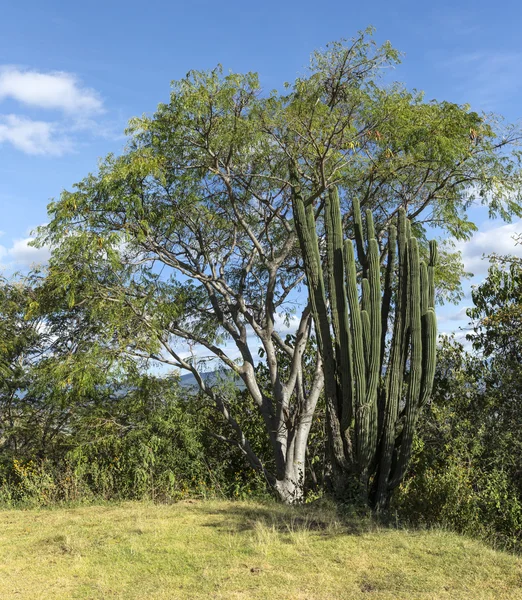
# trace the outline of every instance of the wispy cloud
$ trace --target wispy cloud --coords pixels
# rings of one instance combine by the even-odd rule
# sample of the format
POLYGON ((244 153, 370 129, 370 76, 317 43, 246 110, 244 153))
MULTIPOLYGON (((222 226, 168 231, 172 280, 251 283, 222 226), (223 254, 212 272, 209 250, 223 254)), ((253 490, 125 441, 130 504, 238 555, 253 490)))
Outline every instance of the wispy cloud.
POLYGON ((431 19, 441 27, 444 31, 448 31, 450 35, 462 37, 476 34, 482 30, 482 26, 477 21, 473 19, 474 15, 470 14, 470 11, 461 10, 455 5, 452 10, 439 11, 438 6, 431 11, 431 19))
MULTIPOLYGON (((439 325, 444 324, 455 322, 460 322, 469 320, 466 313, 468 306, 463 306, 458 308, 454 311, 448 312, 446 314, 438 312, 437 317, 439 325)), ((449 328, 453 327, 453 325, 449 328)))
POLYGON ((455 88, 460 91, 477 107, 484 110, 491 110, 496 108, 504 101, 517 95, 522 87, 522 52, 475 51, 463 53, 444 60, 440 66, 456 81, 455 88))
POLYGON ((103 103, 98 93, 94 90, 84 87, 74 74, 63 72, 53 72, 47 73, 30 70, 23 70, 10 66, 2 66, 0 70, 0 100, 9 98, 29 106, 47 109, 58 109, 70 114, 95 114, 103 111, 103 103))

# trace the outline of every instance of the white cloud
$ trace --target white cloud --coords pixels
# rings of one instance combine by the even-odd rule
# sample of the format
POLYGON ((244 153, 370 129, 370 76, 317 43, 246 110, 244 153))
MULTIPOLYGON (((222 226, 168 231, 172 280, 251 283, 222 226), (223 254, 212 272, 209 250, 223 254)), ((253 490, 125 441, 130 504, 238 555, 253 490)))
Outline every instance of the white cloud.
POLYGON ((28 154, 37 155, 61 155, 71 150, 71 144, 68 139, 59 133, 59 127, 54 123, 43 121, 36 121, 26 117, 11 114, 9 115, 0 115, 0 144, 6 142, 11 144, 17 149, 28 154))
POLYGON ((483 231, 477 232, 472 239, 466 242, 457 242, 456 249, 461 251, 465 269, 475 275, 481 275, 487 272, 489 265, 488 259, 482 259, 483 255, 498 254, 511 254, 517 256, 522 257, 522 245, 516 243, 515 236, 518 233, 522 233, 522 220, 483 231))
POLYGON ((23 70, 9 66, 0 67, 0 100, 9 98, 26 105, 46 109, 58 109, 70 114, 91 114, 103 112, 103 104, 97 92, 91 89, 82 87, 78 79, 74 74, 63 72, 56 72, 44 73, 32 70, 23 70))
POLYGON ((0 246, 0 259, 3 261, 1 267, 15 270, 44 264, 49 260, 50 252, 47 247, 39 248, 33 247, 28 244, 35 238, 29 237, 15 240, 9 249, 4 246, 0 246))
POLYGON ((50 251, 47 247, 38 248, 28 245, 35 238, 27 237, 15 241, 12 247, 8 251, 8 255, 17 265, 30 266, 34 264, 41 264, 47 262, 50 256, 50 251))
POLYGON ((10 100, 25 106, 15 114, 0 114, 0 144, 7 143, 24 153, 34 155, 60 156, 72 150, 80 135, 87 135, 91 137, 110 137, 110 128, 97 120, 104 111, 103 103, 98 92, 82 85, 77 76, 71 73, 58 71, 50 72, 42 72, 32 69, 22 69, 14 66, 0 65, 0 107, 2 101, 10 100), (60 111, 62 115, 56 115, 52 120, 42 119, 40 113, 36 119, 27 111, 32 109, 60 111))

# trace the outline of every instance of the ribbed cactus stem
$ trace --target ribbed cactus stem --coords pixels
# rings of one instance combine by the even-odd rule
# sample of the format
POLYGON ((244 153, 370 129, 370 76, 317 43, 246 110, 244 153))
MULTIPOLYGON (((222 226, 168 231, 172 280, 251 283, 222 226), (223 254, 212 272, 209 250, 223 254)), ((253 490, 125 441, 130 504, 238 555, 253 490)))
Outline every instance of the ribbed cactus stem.
POLYGON ((401 359, 401 363, 403 371, 406 369, 406 364, 408 356, 408 351, 410 342, 411 324, 412 294, 412 286, 410 264, 411 266, 411 247, 410 243, 411 239, 411 228, 409 220, 405 218, 404 225, 406 243, 401 260, 403 273, 402 274, 402 281, 400 287, 400 291, 403 295, 404 315, 403 333, 401 350, 402 354, 401 359))
POLYGON ((430 243, 430 257, 428 267, 428 302, 430 307, 434 308, 435 304, 435 268, 437 263, 438 257, 438 253, 437 242, 433 239, 430 243))
POLYGON ((339 364, 338 375, 338 383, 341 389, 339 408, 341 415, 341 427, 344 432, 350 425, 352 417, 352 397, 353 393, 351 355, 351 339, 348 310, 344 280, 345 274, 344 245, 340 205, 337 189, 333 188, 327 194, 325 204, 325 221, 327 256, 327 267, 329 296, 334 334, 336 358, 339 364))
POLYGON ((364 310, 368 312, 371 310, 371 301, 370 286, 368 278, 363 278, 361 282, 361 310, 364 310))
POLYGON ((410 374, 404 412, 404 423, 398 461, 392 484, 396 483, 397 479, 402 479, 410 456, 412 443, 419 410, 419 400, 420 396, 423 361, 422 342, 422 327, 419 250, 416 238, 411 238, 409 242, 410 300, 410 334, 411 338, 410 361, 410 374))
POLYGON ((370 302, 370 309, 369 313, 370 321, 370 353, 368 362, 367 381, 367 402, 370 411, 369 440, 368 454, 367 458, 368 464, 372 461, 376 450, 377 440, 377 410, 378 390, 381 374, 381 347, 381 330, 382 326, 381 315, 381 280, 379 247, 376 238, 371 238, 368 242, 368 275, 370 302))
POLYGON ((360 434, 362 429, 361 424, 361 411, 366 399, 366 371, 362 321, 357 288, 357 279, 356 266, 353 246, 351 241, 346 241, 345 246, 346 272, 346 288, 349 307, 353 350, 352 355, 353 365, 354 400, 355 432, 355 441, 356 453, 359 458, 361 452, 361 448, 364 444, 360 434))
POLYGON ((371 320, 372 352, 373 371, 378 372, 379 368, 380 347, 382 323, 381 320, 381 286, 380 263, 380 255, 377 241, 374 238, 369 240, 368 247, 368 289, 371 320))
POLYGON ((367 209, 366 212, 366 219, 367 239, 368 241, 376 238, 375 231, 375 229, 373 217, 371 210, 367 209))
POLYGON ((421 315, 423 315, 427 312, 429 305, 429 294, 430 294, 428 278, 428 273, 426 265, 422 260, 420 263, 420 281, 421 303, 421 315))
POLYGON ((393 286, 395 274, 395 266, 397 250, 397 228, 393 225, 389 225, 388 230, 387 259, 383 295, 381 317, 381 355, 380 362, 382 366, 384 359, 386 336, 388 329, 388 323, 392 297, 393 293, 393 286))
POLYGON ((419 394, 421 373, 422 373, 422 349, 421 312, 421 275, 418 244, 415 238, 409 239, 409 258, 410 262, 409 267, 410 276, 411 310, 410 333, 411 337, 410 374, 410 379, 408 393, 408 398, 413 405, 419 394))
POLYGON ((438 259, 438 246, 436 240, 431 240, 429 243, 430 253, 430 257, 429 264, 432 266, 436 266, 438 259))
POLYGON ((363 320, 363 334, 365 354, 365 358, 366 372, 368 377, 368 372, 371 353, 371 333, 369 316, 371 312, 371 298, 369 280, 364 277, 361 282, 361 316, 363 319, 363 313, 365 314, 365 318, 368 321, 363 320))
POLYGON ((409 219, 407 218, 406 217, 405 224, 406 232, 406 236, 408 240, 410 239, 412 235, 411 228, 411 223, 409 219))
POLYGON ((437 321, 434 309, 430 307, 423 316, 422 343, 422 375, 420 399, 419 403, 421 408, 428 402, 432 391, 435 373, 436 361, 437 333, 437 321))
MULTIPOLYGON (((321 351, 323 351, 325 345, 330 346, 329 342, 330 338, 328 330, 320 326, 322 313, 326 313, 326 297, 317 238, 314 222, 312 227, 313 213, 312 207, 306 207, 302 198, 300 188, 296 181, 294 185, 293 202, 293 211, 302 250, 308 284, 311 292, 310 299, 312 307, 312 311, 317 318, 318 325, 316 333, 321 351)), ((294 178, 290 179, 294 182, 294 178)))
POLYGON ((370 370, 369 369, 369 358, 371 354, 371 336, 370 319, 369 314, 367 310, 361 310, 361 320, 363 333, 364 351, 365 357, 366 371, 370 370))
POLYGON ((366 274, 366 254, 364 246, 364 233, 362 220, 360 206, 358 199, 354 198, 352 203, 353 207, 353 218, 354 234, 359 262, 363 268, 363 273, 366 274))
POLYGON ((404 209, 400 207, 398 216, 397 231, 398 259, 398 278, 397 283, 393 333, 390 343, 390 351, 385 383, 383 408, 384 412, 383 421, 382 447, 379 468, 375 503, 378 508, 384 508, 388 499, 389 483, 396 437, 396 427, 403 382, 403 363, 405 332, 407 328, 408 278, 407 260, 408 246, 406 216, 404 209))

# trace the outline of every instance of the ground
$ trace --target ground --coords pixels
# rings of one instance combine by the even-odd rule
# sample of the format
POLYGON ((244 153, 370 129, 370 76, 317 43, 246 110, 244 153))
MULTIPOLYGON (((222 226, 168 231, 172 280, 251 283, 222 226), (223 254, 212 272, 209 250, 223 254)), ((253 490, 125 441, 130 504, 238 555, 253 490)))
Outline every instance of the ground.
POLYGON ((378 526, 368 521, 340 521, 331 510, 305 507, 293 510, 278 505, 208 501, 187 501, 172 505, 158 505, 142 503, 33 510, 0 510, 0 599, 43 600, 120 598, 127 600, 192 599, 349 600, 420 599, 522 599, 522 558, 492 549, 479 542, 445 531, 414 531, 378 526))

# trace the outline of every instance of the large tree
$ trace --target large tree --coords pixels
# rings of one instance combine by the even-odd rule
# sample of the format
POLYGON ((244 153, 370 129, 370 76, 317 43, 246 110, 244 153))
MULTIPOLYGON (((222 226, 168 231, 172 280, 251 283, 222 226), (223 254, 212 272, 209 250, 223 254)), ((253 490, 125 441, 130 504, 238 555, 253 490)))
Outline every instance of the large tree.
MULTIPOLYGON (((499 133, 494 123, 463 106, 447 103, 429 102, 397 85, 377 85, 381 73, 398 62, 398 53, 387 43, 378 48, 367 31, 347 43, 339 42, 313 55, 309 73, 281 92, 263 94, 256 74, 226 74, 219 67, 210 72, 192 72, 174 84, 169 103, 160 105, 155 115, 131 120, 129 146, 122 156, 107 156, 98 169, 49 206, 51 223, 41 231, 39 243, 49 243, 54 249, 49 269, 49 284, 66 291, 72 306, 79 304, 97 317, 126 354, 154 360, 191 372, 232 428, 236 442, 252 465, 264 473, 269 483, 286 502, 302 499, 307 438, 324 379, 321 355, 317 352, 313 380, 303 378, 304 353, 313 328, 292 205, 297 188, 304 205, 314 207, 320 249, 324 233, 322 213, 326 193, 334 186, 339 190, 345 234, 353 238, 354 224, 351 199, 357 195, 363 208, 374 212, 377 241, 403 206, 422 245, 426 223, 435 225, 460 238, 474 230, 465 213, 475 194, 488 204, 493 215, 520 214, 517 155, 504 150, 518 138, 512 129, 499 133), (247 439, 228 402, 226 389, 210 386, 182 344, 197 344, 243 380, 264 421, 276 468, 270 473, 247 439), (255 365, 258 346, 262 348, 270 377, 270 390, 256 380, 255 365), (295 325, 295 336, 285 339, 279 323, 287 316, 295 325), (281 352, 291 367, 279 368, 281 352)), ((441 293, 458 293, 458 259, 443 250, 437 284, 441 293)))

